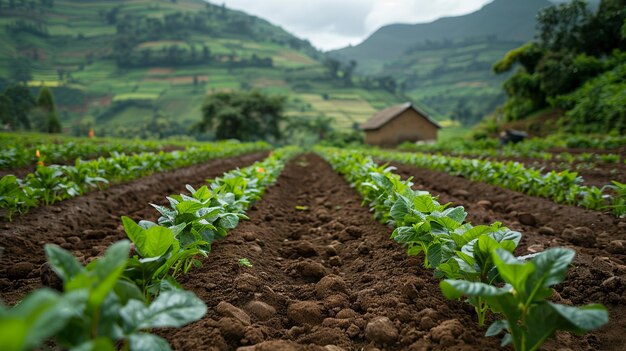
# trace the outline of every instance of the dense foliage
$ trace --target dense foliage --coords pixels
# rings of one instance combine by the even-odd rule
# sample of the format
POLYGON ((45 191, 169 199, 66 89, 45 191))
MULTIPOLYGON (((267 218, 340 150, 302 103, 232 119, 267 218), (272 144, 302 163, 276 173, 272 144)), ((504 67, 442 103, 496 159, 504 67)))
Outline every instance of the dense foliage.
POLYGON ((566 129, 581 132, 626 132, 626 116, 623 109, 623 74, 626 63, 626 37, 623 29, 626 24, 626 0, 602 0, 597 11, 593 12, 588 9, 585 1, 577 0, 543 9, 538 16, 538 32, 535 40, 521 47, 511 51, 500 61, 494 65, 494 72, 499 73, 509 71, 518 63, 519 69, 503 84, 508 97, 503 107, 504 116, 509 120, 520 119, 547 106, 557 106, 567 110, 563 123, 566 129))
POLYGON ((511 161, 505 162, 418 153, 408 153, 377 150, 372 149, 361 151, 365 154, 373 156, 383 160, 400 162, 461 176, 476 181, 480 181, 524 193, 529 195, 548 198, 558 203, 574 205, 594 210, 610 210, 619 218, 626 216, 626 206, 622 205, 626 202, 624 190, 626 185, 615 181, 600 188, 593 186, 583 185, 584 180, 575 172, 566 170, 561 172, 552 171, 544 172, 540 169, 527 167, 520 163, 511 161))
POLYGON ((198 126, 201 131, 212 130, 218 140, 227 139, 236 139, 244 141, 267 140, 278 140, 282 136, 279 128, 280 122, 284 119, 283 114, 285 98, 281 96, 271 96, 257 91, 245 92, 219 93, 208 96, 203 106, 203 119, 198 126))
POLYGON ((535 351, 558 330, 572 331, 579 333, 599 328, 608 322, 608 313, 603 306, 595 304, 579 308, 557 304, 547 301, 553 292, 552 286, 563 281, 574 255, 574 250, 562 248, 549 249, 533 257, 514 257, 513 253, 521 239, 521 234, 505 227, 497 222, 490 225, 473 226, 465 220, 468 214, 462 206, 451 207, 449 203, 442 205, 429 192, 412 190, 410 179, 405 181, 392 172, 393 168, 378 165, 369 156, 363 156, 360 150, 346 150, 317 148, 318 152, 331 163, 334 168, 351 182, 369 205, 379 221, 395 226, 392 238, 407 248, 408 255, 424 255, 424 267, 435 269, 435 276, 447 279, 441 282, 441 290, 449 298, 469 297, 468 302, 476 309, 479 324, 484 325, 487 313, 492 312, 498 319, 489 328, 486 335, 495 336, 506 330, 502 345, 512 343, 517 351, 535 351))
POLYGON ((210 159, 237 155, 249 152, 267 149, 269 145, 263 142, 250 143, 224 142, 189 148, 183 151, 163 152, 148 152, 131 155, 114 152, 110 158, 101 157, 94 160, 85 161, 77 159, 74 166, 53 165, 47 166, 41 161, 34 172, 21 179, 11 175, 6 175, 0 179, 0 208, 5 209, 5 216, 10 220, 14 213, 23 213, 34 207, 50 204, 83 194, 97 187, 103 187, 107 184, 136 179, 159 171, 168 170, 205 162, 210 159))

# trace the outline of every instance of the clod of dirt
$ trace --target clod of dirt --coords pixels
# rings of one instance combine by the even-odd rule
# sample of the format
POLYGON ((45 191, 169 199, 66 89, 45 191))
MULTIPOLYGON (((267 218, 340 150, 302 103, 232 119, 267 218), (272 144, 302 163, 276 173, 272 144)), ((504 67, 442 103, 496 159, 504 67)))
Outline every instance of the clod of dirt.
POLYGON ((543 226, 538 229, 538 233, 544 235, 552 236, 555 235, 555 230, 552 228, 547 226, 543 226))
POLYGON ((335 256, 338 254, 336 246, 330 245, 329 245, 324 248, 327 256, 335 256))
POLYGON ((315 329, 310 332, 304 333, 297 341, 301 344, 309 344, 314 343, 320 345, 327 345, 346 344, 350 341, 342 330, 337 328, 320 327, 315 329))
POLYGON ((327 223, 331 221, 333 219, 331 215, 328 212, 328 211, 322 208, 315 210, 314 214, 318 220, 319 220, 323 223, 327 223))
POLYGON ((329 274, 328 270, 321 264, 317 262, 306 260, 307 261, 298 262, 294 264, 290 267, 296 274, 305 280, 311 282, 316 282, 325 276, 329 274))
POLYGON ((481 200, 477 202, 476 205, 480 207, 486 208, 488 209, 492 207, 492 202, 488 200, 481 200))
POLYGON ((463 332, 464 328, 462 324, 456 319, 448 320, 443 322, 439 325, 431 329, 430 334, 432 340, 438 343, 442 346, 446 346, 447 347, 455 345, 458 338, 463 332))
POLYGON ((347 329, 346 331, 347 335, 351 338, 353 338, 357 337, 360 333, 360 328, 354 324, 351 324, 347 329))
POLYGON ((266 341, 256 345, 252 346, 241 347, 236 350, 239 351, 273 351, 277 350, 286 351, 327 351, 323 348, 318 346, 316 347, 303 347, 293 342, 281 340, 277 341, 266 341))
POLYGON ((13 279, 23 279, 27 278, 31 271, 35 270, 35 266, 29 262, 19 262, 7 267, 6 274, 8 278, 13 279))
POLYGON ((455 189, 451 194, 456 197, 469 197, 470 195, 470 194, 467 190, 459 189, 455 189))
POLYGON ((295 250, 297 254, 303 257, 310 257, 315 256, 318 254, 317 253, 314 246, 308 241, 303 241, 299 243, 295 246, 295 250))
POLYGON ((223 301, 218 304, 216 308, 217 312, 226 317, 231 317, 239 321, 244 325, 250 325, 250 318, 248 314, 242 310, 225 301, 223 301))
POLYGON ((243 239, 247 241, 251 242, 255 240, 257 236, 254 232, 246 232, 242 234, 243 239))
POLYGON ((57 274, 53 271, 49 262, 45 262, 47 263, 42 264, 40 268, 40 278, 42 285, 43 285, 58 291, 63 291, 63 280, 57 276, 57 274))
POLYGON ((242 341, 242 343, 252 344, 256 344, 260 343, 264 341, 264 335, 261 329, 257 327, 252 326, 248 326, 250 327, 247 327, 245 332, 244 337, 241 341, 242 341))
POLYGON ((341 258, 338 256, 334 256, 330 258, 328 262, 333 267, 337 267, 341 266, 343 262, 341 258))
POLYGON ((334 294, 329 296, 324 299, 323 303, 325 308, 330 309, 336 309, 336 311, 338 311, 342 308, 348 307, 349 303, 346 297, 342 295, 338 294, 334 294))
POLYGON ((65 239, 65 240, 70 243, 76 245, 76 244, 80 243, 81 239, 79 237, 75 236, 72 236, 65 239))
POLYGON ((608 243, 607 249, 610 253, 617 254, 626 254, 626 246, 622 240, 614 240, 608 243))
POLYGON ((526 225, 531 226, 535 226, 538 222, 536 218, 533 214, 525 212, 522 212, 517 214, 517 218, 520 223, 526 225))
POLYGON ((406 281, 404 285, 402 286, 401 291, 404 296, 409 299, 413 299, 417 298, 419 294, 419 290, 424 286, 424 280, 420 278, 414 276, 410 276, 406 281))
POLYGON ((218 321, 217 325, 221 333, 224 338, 237 342, 242 339, 245 335, 246 330, 246 326, 238 319, 229 317, 224 317, 218 321))
POLYGON ((244 273, 235 278, 235 284, 238 290, 249 292, 256 292, 260 284, 260 279, 248 273, 244 273))
POLYGON ((572 229, 568 228, 563 230, 562 235, 564 238, 576 245, 587 247, 593 247, 596 242, 596 237, 591 229, 584 227, 577 227, 572 229))
POLYGON ((332 294, 337 293, 347 293, 347 286, 345 282, 341 277, 334 275, 329 275, 324 277, 316 284, 315 288, 318 298, 323 298, 332 294))
POLYGON ((348 308, 340 310, 336 315, 336 318, 343 319, 348 319, 357 317, 359 315, 353 310, 348 308))
POLYGON ((311 324, 314 325, 320 324, 323 321, 322 310, 318 303, 314 301, 300 301, 292 303, 288 307, 287 314, 290 319, 295 323, 299 325, 311 324))
POLYGON ((85 238, 90 239, 104 239, 109 234, 108 231, 104 230, 91 229, 87 229, 82 232, 85 238))
POLYGON ((276 315, 276 309, 272 306, 259 300, 255 300, 248 303, 245 309, 256 318, 262 321, 268 320, 272 318, 276 315))
POLYGON ((397 340, 398 336, 398 331, 394 325, 389 318, 385 317, 376 317, 368 323, 365 329, 365 336, 368 340, 382 345, 387 344, 392 344, 397 340))
POLYGON ((346 227, 344 230, 344 232, 355 238, 360 238, 363 234, 363 230, 359 227, 351 225, 351 226, 346 227))
POLYGON ((420 321, 419 326, 421 330, 429 330, 437 325, 438 314, 437 311, 431 308, 426 308, 419 312, 417 317, 420 321))

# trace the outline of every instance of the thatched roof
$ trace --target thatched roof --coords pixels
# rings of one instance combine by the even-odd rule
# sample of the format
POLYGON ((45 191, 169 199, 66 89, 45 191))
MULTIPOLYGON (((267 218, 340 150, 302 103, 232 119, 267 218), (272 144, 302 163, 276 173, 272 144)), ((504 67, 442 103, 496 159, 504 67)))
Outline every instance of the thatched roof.
POLYGON ((386 109, 380 111, 363 124, 360 126, 364 130, 376 130, 380 128, 389 122, 396 117, 400 115, 409 109, 412 109, 420 115, 424 117, 427 121, 431 123, 438 128, 442 128, 439 124, 433 120, 425 113, 421 110, 412 105, 410 102, 390 107, 386 109))

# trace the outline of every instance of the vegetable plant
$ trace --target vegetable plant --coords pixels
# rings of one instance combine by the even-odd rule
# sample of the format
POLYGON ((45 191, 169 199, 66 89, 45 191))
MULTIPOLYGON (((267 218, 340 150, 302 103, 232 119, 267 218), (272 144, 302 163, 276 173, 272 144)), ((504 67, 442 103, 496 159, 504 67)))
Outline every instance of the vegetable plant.
POLYGON ((574 250, 562 248, 549 249, 526 261, 517 259, 507 250, 499 248, 491 252, 491 256, 499 275, 506 285, 498 286, 464 280, 445 280, 440 283, 441 289, 447 298, 453 299, 465 296, 475 299, 482 299, 497 315, 502 315, 504 319, 495 321, 489 328, 486 335, 491 336, 507 331, 502 341, 503 346, 511 343, 517 351, 537 351, 541 345, 558 330, 580 333, 599 328, 608 322, 608 313, 604 307, 597 304, 575 307, 554 303, 547 300, 552 294, 552 286, 563 281, 569 266, 574 256, 574 250))

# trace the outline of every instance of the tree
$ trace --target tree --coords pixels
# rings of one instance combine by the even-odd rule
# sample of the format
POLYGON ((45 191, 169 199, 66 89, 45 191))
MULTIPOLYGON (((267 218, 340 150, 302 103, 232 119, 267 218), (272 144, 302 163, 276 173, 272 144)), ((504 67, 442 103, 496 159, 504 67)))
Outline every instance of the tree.
POLYGON ((16 122, 14 118, 13 111, 14 107, 13 106, 12 100, 3 93, 0 96, 0 120, 3 126, 7 124, 13 128, 15 128, 16 122))
POLYGON ((28 116, 29 112, 35 107, 35 100, 29 89, 26 86, 18 84, 12 84, 5 90, 4 94, 12 103, 12 114, 14 117, 15 125, 12 127, 17 128, 19 123, 24 129, 31 130, 31 125, 28 116))
POLYGON ((41 90, 39 96, 37 100, 37 105, 38 109, 42 111, 44 115, 45 119, 44 127, 42 131, 50 133, 61 133, 61 126, 58 115, 56 109, 53 96, 51 90, 44 86, 41 90))
POLYGON ((236 139, 244 141, 263 140, 277 140, 281 138, 279 124, 284 119, 283 114, 285 100, 284 96, 270 96, 254 90, 249 92, 219 93, 208 96, 203 106, 203 120, 196 125, 202 132, 213 131, 217 139, 236 139))

